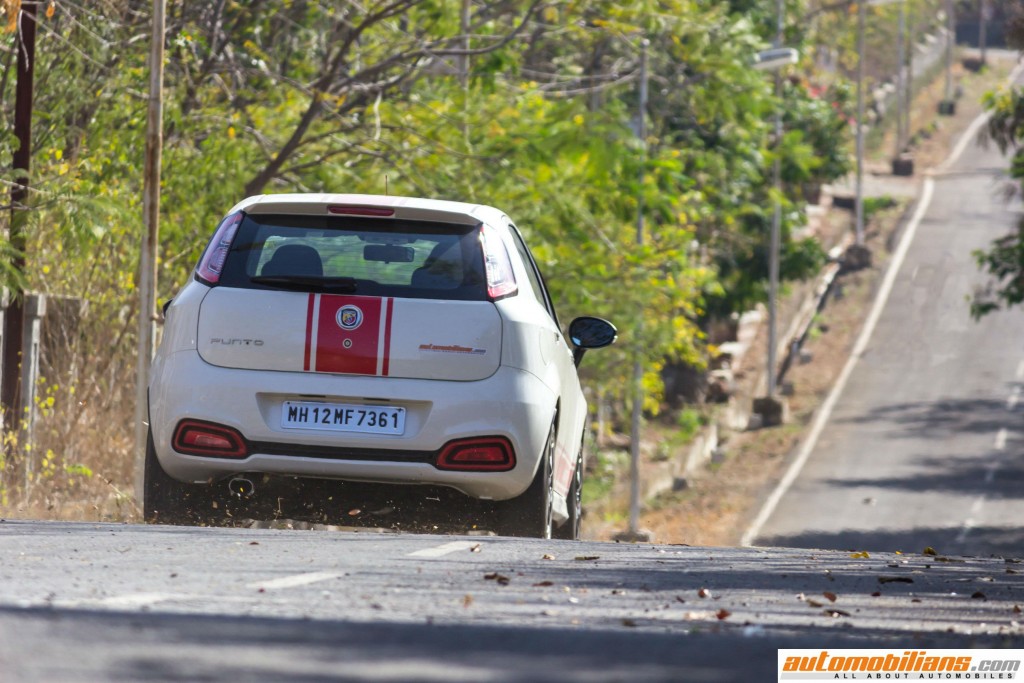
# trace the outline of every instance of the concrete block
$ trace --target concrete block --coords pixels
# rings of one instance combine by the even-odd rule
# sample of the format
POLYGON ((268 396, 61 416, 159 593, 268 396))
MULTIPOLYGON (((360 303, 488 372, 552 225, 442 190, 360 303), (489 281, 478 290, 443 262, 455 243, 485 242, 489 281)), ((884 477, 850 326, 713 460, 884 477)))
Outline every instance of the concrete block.
POLYGON ((870 249, 863 245, 859 245, 853 244, 845 251, 842 262, 842 270, 845 272, 851 272, 871 267, 872 263, 872 255, 870 249))
POLYGON ((753 402, 753 413, 761 417, 761 427, 767 427, 778 426, 786 423, 789 419, 789 409, 788 402, 778 397, 763 397, 755 398, 753 402))
POLYGON ((913 156, 908 153, 903 153, 892 160, 892 175, 905 177, 914 175, 914 161, 913 156))

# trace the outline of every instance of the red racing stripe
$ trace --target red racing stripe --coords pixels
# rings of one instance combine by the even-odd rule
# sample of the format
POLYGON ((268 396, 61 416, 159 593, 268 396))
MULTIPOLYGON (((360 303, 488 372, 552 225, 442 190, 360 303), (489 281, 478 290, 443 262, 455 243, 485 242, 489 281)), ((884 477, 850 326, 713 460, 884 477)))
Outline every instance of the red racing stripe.
POLYGON ((316 335, 315 367, 317 372, 371 375, 377 375, 380 349, 382 302, 380 298, 322 294, 319 300, 318 325, 316 335))
POLYGON ((309 371, 310 367, 313 321, 313 317, 315 294, 311 293, 309 295, 307 308, 306 331, 304 357, 304 371, 309 371))
POLYGON ((387 298, 385 301, 385 328, 383 346, 383 357, 382 376, 389 376, 390 347, 392 324, 392 319, 394 307, 393 298, 387 298))

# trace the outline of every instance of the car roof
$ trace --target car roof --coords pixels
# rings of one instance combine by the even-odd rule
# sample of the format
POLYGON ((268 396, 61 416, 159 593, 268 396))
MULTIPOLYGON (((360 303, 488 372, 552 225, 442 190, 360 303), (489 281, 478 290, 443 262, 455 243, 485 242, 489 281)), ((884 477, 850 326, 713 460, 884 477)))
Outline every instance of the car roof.
POLYGON ((253 196, 245 199, 234 206, 229 213, 244 211, 249 214, 291 214, 314 215, 338 214, 338 210, 330 211, 328 207, 390 208, 394 210, 393 218, 475 225, 484 222, 495 227, 503 227, 504 213, 490 206, 445 200, 383 195, 318 193, 297 193, 293 194, 273 194, 253 196))

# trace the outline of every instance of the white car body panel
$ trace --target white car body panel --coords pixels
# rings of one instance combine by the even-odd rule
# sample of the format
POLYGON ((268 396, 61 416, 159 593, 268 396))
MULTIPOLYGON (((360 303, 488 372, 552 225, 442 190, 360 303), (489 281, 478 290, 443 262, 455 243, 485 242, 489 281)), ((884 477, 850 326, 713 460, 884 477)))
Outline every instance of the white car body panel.
POLYGON ((154 365, 150 404, 154 442, 162 468, 177 479, 198 483, 221 480, 243 472, 261 472, 381 482, 449 485, 473 497, 500 500, 518 496, 529 484, 536 468, 536 454, 540 454, 550 425, 555 396, 531 374, 505 367, 488 379, 477 382, 446 382, 370 377, 340 377, 335 375, 217 368, 204 362, 195 351, 184 351, 163 358, 154 365), (300 397, 313 397, 334 403, 399 403, 407 408, 405 435, 345 434, 341 445, 337 434, 309 430, 299 435, 280 427, 281 403, 300 397), (278 442, 326 448, 366 449, 366 459, 335 459, 254 453, 244 460, 200 457, 176 453, 170 446, 175 424, 183 418, 201 419, 239 429, 251 443, 278 442), (429 464, 388 461, 386 451, 435 451, 454 438, 470 435, 497 435, 509 438, 522 466, 502 473, 442 471, 429 464), (202 376, 201 390, 171 378, 202 376), (387 401, 388 396, 400 396, 401 400, 387 401))
POLYGON ((476 302, 364 297, 216 287, 202 301, 198 335, 200 356, 212 365, 245 369, 371 374, 378 376, 466 381, 488 378, 498 369, 501 353, 501 319, 491 302, 476 302), (348 305, 366 317, 357 329, 347 332, 334 323, 335 313, 348 305), (455 329, 445 324, 446 319, 456 319, 460 323, 455 329), (268 319, 274 320, 274 330, 267 331, 268 319), (347 363, 331 351, 346 354, 347 363))

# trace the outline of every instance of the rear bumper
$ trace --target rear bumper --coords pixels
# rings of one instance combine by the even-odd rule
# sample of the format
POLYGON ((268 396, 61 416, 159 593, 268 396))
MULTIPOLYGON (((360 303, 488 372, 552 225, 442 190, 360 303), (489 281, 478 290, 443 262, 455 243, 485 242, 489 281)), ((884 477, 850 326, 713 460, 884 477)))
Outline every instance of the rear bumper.
POLYGON ((283 475, 403 484, 447 485, 475 498, 502 500, 520 495, 532 482, 553 415, 556 398, 553 392, 534 375, 504 366, 488 379, 465 382, 228 369, 209 365, 192 349, 157 357, 150 386, 150 420, 157 456, 166 473, 181 481, 212 482, 241 473, 260 472, 283 475), (281 402, 298 398, 349 403, 402 405, 407 411, 405 434, 399 436, 338 433, 281 428, 281 402), (437 470, 432 457, 450 440, 476 436, 504 436, 513 444, 517 466, 506 472, 465 472, 437 470), (237 429, 251 446, 251 454, 242 460, 193 456, 176 452, 171 445, 174 428, 180 420, 189 418, 213 422, 237 429))

